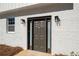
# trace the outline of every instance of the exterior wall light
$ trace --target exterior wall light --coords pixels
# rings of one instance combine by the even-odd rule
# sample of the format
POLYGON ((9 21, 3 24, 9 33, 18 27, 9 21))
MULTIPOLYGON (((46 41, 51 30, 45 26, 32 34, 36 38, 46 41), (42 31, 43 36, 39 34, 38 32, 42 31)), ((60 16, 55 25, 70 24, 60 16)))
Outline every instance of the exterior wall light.
POLYGON ((21 19, 21 23, 23 24, 27 24, 26 23, 25 19, 21 19))
POLYGON ((60 26, 60 18, 57 16, 55 16, 55 21, 57 26, 60 26))

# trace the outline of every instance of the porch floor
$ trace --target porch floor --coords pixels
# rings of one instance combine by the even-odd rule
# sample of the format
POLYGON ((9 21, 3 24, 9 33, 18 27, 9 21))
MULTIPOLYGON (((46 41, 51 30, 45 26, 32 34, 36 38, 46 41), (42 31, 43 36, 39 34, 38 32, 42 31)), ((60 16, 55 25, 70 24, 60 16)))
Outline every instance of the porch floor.
POLYGON ((22 51, 16 55, 14 56, 51 56, 51 54, 41 52, 29 50, 24 50, 22 51))

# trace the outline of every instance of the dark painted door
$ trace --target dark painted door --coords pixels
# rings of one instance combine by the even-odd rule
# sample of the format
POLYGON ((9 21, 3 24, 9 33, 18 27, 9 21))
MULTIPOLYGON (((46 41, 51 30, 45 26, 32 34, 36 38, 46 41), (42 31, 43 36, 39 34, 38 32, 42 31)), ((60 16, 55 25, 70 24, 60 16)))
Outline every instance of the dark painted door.
POLYGON ((33 34, 34 38, 33 36, 34 44, 34 50, 44 52, 46 52, 46 20, 40 19, 38 19, 34 21, 33 26, 33 32, 34 30, 33 34), (39 20, 39 21, 38 22, 38 20, 39 20))

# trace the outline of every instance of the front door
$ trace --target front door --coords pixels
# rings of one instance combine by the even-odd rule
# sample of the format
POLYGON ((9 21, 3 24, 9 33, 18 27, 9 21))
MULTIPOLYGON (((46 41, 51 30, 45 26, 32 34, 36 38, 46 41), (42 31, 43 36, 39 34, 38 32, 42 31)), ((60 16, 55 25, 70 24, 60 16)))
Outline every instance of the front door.
MULTIPOLYGON (((50 41, 50 38, 48 38, 49 35, 48 35, 48 27, 50 27, 48 26, 49 23, 48 22, 50 22, 50 17, 33 17, 33 18, 28 18, 28 49, 35 50, 35 51, 40 51, 40 52, 49 52, 50 49, 48 49, 48 46, 50 46, 50 42, 48 42, 48 39, 49 39, 49 41, 50 41)), ((50 30, 49 31, 50 31, 50 30)), ((50 34, 50 33, 49 34, 50 34)))
POLYGON ((46 20, 40 19, 36 20, 35 20, 33 25, 34 33, 33 32, 34 39, 33 37, 34 41, 34 50, 44 52, 46 52, 46 20), (38 22, 38 20, 39 20, 39 21, 38 22))

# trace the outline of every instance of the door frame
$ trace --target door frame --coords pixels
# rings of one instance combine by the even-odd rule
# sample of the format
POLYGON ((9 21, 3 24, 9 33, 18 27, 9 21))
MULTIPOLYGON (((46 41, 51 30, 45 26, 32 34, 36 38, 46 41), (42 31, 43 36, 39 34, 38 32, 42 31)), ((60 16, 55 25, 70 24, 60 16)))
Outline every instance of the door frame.
MULTIPOLYGON (((51 32, 52 32, 51 29, 53 28, 51 27, 51 19, 53 18, 51 16, 37 16, 37 17, 29 17, 29 18, 27 18, 27 49, 30 49, 29 45, 30 46, 30 41, 29 40, 30 38, 29 36, 30 36, 29 30, 31 29, 29 28, 30 27, 30 24, 29 23, 30 21, 32 21, 32 24, 34 23, 34 19, 43 18, 46 20, 46 53, 48 53, 48 34, 47 31, 49 30, 47 29, 47 24, 49 19, 50 20, 50 31, 51 31, 50 33, 50 53, 51 53, 51 44, 52 44, 52 40, 51 40, 51 32)), ((32 36, 32 51, 34 46, 34 42, 33 43, 34 39, 33 39, 33 36, 32 36)), ((32 35, 33 35, 33 27, 32 27, 32 35)), ((39 19, 38 21, 40 21, 39 19)), ((32 25, 33 26, 33 25, 32 25)))

